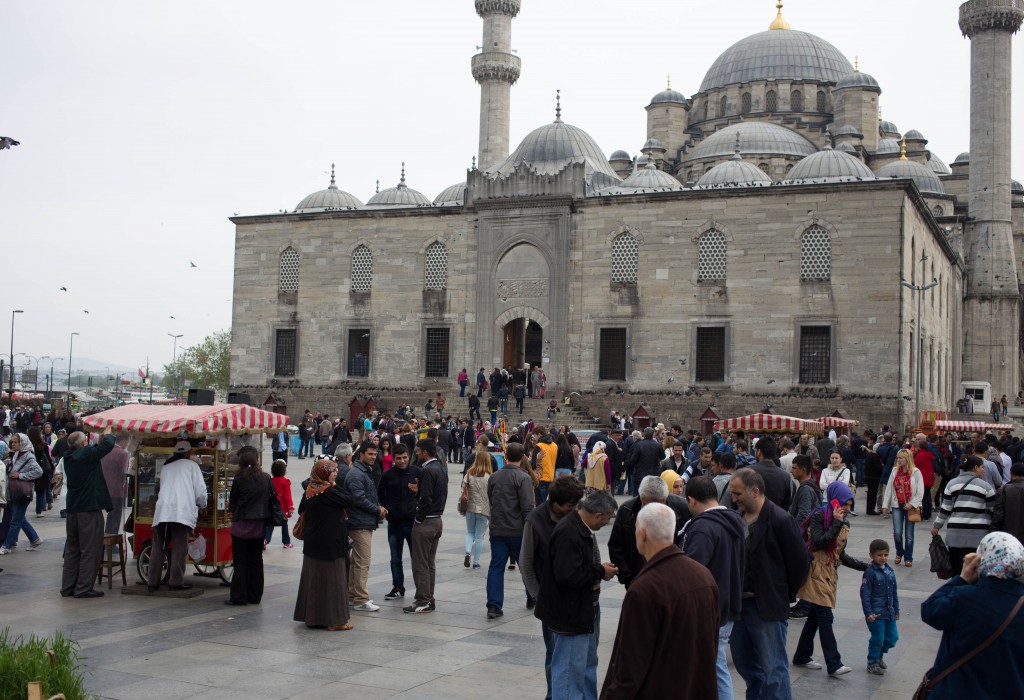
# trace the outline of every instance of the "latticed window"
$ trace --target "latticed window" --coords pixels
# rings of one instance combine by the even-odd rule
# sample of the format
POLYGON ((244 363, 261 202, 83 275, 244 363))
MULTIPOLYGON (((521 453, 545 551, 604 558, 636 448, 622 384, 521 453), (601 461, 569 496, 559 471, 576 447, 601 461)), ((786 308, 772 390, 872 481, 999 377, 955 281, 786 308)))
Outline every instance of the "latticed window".
POLYGON ((773 112, 777 111, 778 107, 778 96, 775 90, 769 90, 766 95, 766 111, 773 112))
POLYGON ((809 228, 804 232, 801 242, 801 280, 829 280, 831 276, 831 237, 823 227, 815 225, 809 228))
POLYGON ((741 113, 746 114, 751 112, 752 106, 752 101, 750 93, 743 93, 741 97, 741 113))
POLYGON ((296 375, 297 343, 297 329, 277 329, 275 336, 275 376, 291 377, 296 375))
POLYGON ((712 230, 703 234, 698 241, 698 281, 721 280, 726 280, 726 240, 724 234, 716 230, 712 230))
POLYGON ((800 354, 799 383, 804 384, 829 384, 831 379, 831 326, 802 326, 800 330, 800 354))
POLYGON ((727 96, 722 96, 719 103, 719 111, 718 116, 725 116, 727 109, 727 96))
POLYGON ((449 377, 449 348, 450 328, 426 328, 426 360, 425 373, 427 377, 449 377))
POLYGON ((601 328, 599 336, 598 380, 625 380, 626 372, 627 328, 601 328))
POLYGON ((770 174, 770 168, 769 164, 765 162, 762 162, 758 164, 758 168, 763 172, 766 174, 770 174))
POLYGON ((699 382, 720 382, 725 380, 726 328, 722 326, 715 327, 697 327, 696 332, 696 350, 695 379, 699 382))
POLYGON ((296 292, 298 289, 299 275, 299 256, 297 251, 288 246, 282 253, 280 257, 280 267, 279 290, 283 292, 296 292))
POLYGON ((803 96, 801 90, 793 90, 791 93, 790 101, 791 111, 803 111, 803 96))
POLYGON ((817 93, 816 107, 818 112, 826 112, 827 107, 826 96, 825 92, 819 90, 817 93))
POLYGON ((612 246, 612 278, 613 282, 632 283, 637 282, 637 270, 638 246, 637 239, 629 233, 622 233, 614 239, 612 246))
POLYGON ((708 118, 708 104, 707 100, 705 100, 702 106, 702 120, 707 120, 708 118))
MULTIPOLYGON (((430 289, 445 289, 447 284, 448 260, 448 250, 441 242, 434 242, 426 249, 425 270, 425 288, 430 289)), ((447 376, 445 375, 427 375, 431 376, 447 376)))
POLYGON ((347 356, 346 361, 348 376, 369 376, 370 347, 371 333, 370 328, 353 328, 348 331, 347 356))
POLYGON ((361 245, 353 252, 352 263, 352 280, 351 287, 352 291, 359 292, 369 291, 372 286, 373 268, 372 253, 366 246, 361 245))

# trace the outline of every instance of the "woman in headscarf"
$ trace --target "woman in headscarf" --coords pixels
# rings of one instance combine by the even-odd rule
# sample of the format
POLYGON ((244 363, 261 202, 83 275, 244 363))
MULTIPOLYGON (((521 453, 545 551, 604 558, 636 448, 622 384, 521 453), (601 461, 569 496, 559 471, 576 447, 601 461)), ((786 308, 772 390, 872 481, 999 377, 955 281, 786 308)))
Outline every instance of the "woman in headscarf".
POLYGON ((269 495, 273 488, 270 475, 263 472, 259 462, 259 452, 253 447, 239 448, 239 467, 229 493, 229 509, 232 514, 231 536, 234 572, 231 583, 231 594, 224 604, 233 605, 260 604, 264 591, 263 550, 266 526, 265 521, 270 516, 269 495))
POLYGON ((606 445, 602 440, 595 443, 588 459, 586 473, 585 486, 603 491, 610 490, 611 477, 607 457, 605 453, 606 445))
MULTIPOLYGON (((921 606, 921 620, 944 633, 929 676, 934 679, 988 639, 1008 619, 1024 593, 1024 547, 1015 537, 1003 532, 993 532, 983 537, 976 553, 966 554, 961 572, 932 594, 921 606)), ((1024 655, 1024 608, 1013 616, 1004 632, 980 653, 939 680, 931 691, 929 700, 970 697, 978 699, 1024 697, 1024 668, 1018 662, 1024 655)))
POLYGON ((314 464, 309 481, 298 508, 300 518, 304 518, 304 533, 303 560, 293 621, 305 622, 307 627, 325 627, 330 631, 350 630, 348 600, 346 559, 348 551, 348 534, 344 511, 351 503, 349 496, 335 484, 338 473, 338 465, 331 457, 323 457, 314 464))
POLYGON ((909 515, 912 510, 922 508, 925 488, 922 474, 915 464, 914 458, 910 450, 903 449, 897 453, 896 464, 885 487, 882 503, 882 514, 888 516, 891 511, 896 554, 895 565, 899 565, 905 557, 905 567, 911 567, 913 562, 914 534, 915 522, 910 521, 909 515))
POLYGON ((11 511, 10 526, 3 544, 0 548, 0 555, 7 555, 16 547, 20 531, 24 531, 29 540, 29 551, 34 550, 43 542, 26 517, 34 489, 34 481, 43 475, 43 471, 36 460, 33 447, 27 435, 23 433, 16 433, 8 439, 9 452, 5 458, 5 465, 8 483, 7 488, 8 502, 6 508, 11 511), (14 485, 15 481, 23 482, 16 494, 14 485))
POLYGON ((808 577, 796 596, 808 606, 808 614, 793 659, 793 665, 809 669, 820 670, 823 666, 812 658, 815 634, 819 637, 828 674, 834 676, 847 674, 853 669, 844 665, 832 627, 838 580, 838 568, 840 564, 864 572, 869 564, 849 557, 845 552, 849 530, 847 515, 854 504, 854 496, 849 486, 843 481, 834 481, 827 486, 825 505, 813 511, 801 527, 811 559, 808 577))

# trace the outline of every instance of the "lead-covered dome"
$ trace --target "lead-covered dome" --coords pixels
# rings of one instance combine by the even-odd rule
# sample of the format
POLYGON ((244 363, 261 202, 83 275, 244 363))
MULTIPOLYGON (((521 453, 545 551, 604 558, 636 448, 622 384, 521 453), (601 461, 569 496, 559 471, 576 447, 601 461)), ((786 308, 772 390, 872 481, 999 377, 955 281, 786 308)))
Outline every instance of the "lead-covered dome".
POLYGON ((859 88, 872 90, 881 93, 880 85, 874 77, 866 73, 855 70, 853 74, 845 75, 836 82, 835 89, 840 90, 850 88, 859 88))
POLYGON ((295 208, 296 212, 302 212, 358 209, 363 206, 362 202, 352 195, 339 189, 335 184, 334 165, 332 164, 331 178, 328 188, 313 193, 304 198, 295 208))
POLYGON ((879 140, 875 153, 877 154, 900 153, 900 144, 896 139, 890 138, 883 138, 879 140))
POLYGON ((708 71, 700 87, 700 93, 730 85, 771 80, 802 80, 835 83, 845 76, 854 73, 854 68, 842 53, 827 41, 809 33, 787 29, 772 29, 749 36, 735 43, 719 56, 708 71))
POLYGON ((366 207, 408 207, 431 206, 431 201, 423 194, 407 186, 405 179, 405 170, 403 162, 400 183, 395 187, 386 189, 377 193, 367 201, 366 207))
POLYGON ((857 158, 827 146, 822 151, 808 156, 796 164, 789 172, 784 184, 839 182, 854 180, 875 180, 875 174, 857 158))
POLYGON ((913 180, 921 192, 925 194, 945 194, 944 188, 938 176, 929 168, 915 161, 907 160, 896 160, 882 166, 876 173, 877 178, 909 178, 913 180))
POLYGON ((674 103, 685 104, 687 100, 683 94, 671 89, 667 89, 656 94, 651 100, 650 104, 665 103, 674 103))
POLYGON ((461 182, 452 185, 443 190, 433 201, 433 206, 437 206, 441 207, 448 206, 464 206, 465 198, 466 182, 461 182))
POLYGON ((697 188, 707 188, 727 186, 737 186, 746 187, 771 185, 773 181, 770 176, 751 163, 745 161, 736 152, 730 160, 716 165, 701 176, 696 184, 697 188))
POLYGON ((625 151, 620 149, 613 152, 608 160, 613 161, 627 161, 632 162, 632 157, 625 151))
POLYGON ((695 147, 682 161, 686 162, 708 158, 717 158, 730 156, 735 152, 736 140, 738 133, 740 154, 744 156, 779 156, 804 157, 818 151, 815 145, 803 136, 789 129, 772 123, 749 121, 730 125, 716 131, 695 147))
POLYGON ((653 159, 649 159, 646 165, 633 173, 623 181, 623 186, 644 190, 665 191, 675 191, 684 189, 681 183, 670 174, 656 168, 653 159))
POLYGON ((930 153, 928 164, 929 168, 938 175, 946 175, 951 174, 950 168, 937 156, 933 153, 930 153))

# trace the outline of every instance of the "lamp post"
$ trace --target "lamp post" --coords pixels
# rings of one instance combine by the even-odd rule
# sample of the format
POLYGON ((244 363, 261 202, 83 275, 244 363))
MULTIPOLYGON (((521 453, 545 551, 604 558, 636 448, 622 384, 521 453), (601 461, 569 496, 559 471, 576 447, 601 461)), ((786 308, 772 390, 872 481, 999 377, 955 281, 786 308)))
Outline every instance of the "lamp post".
POLYGON ((9 391, 9 398, 13 405, 14 383, 14 364, 13 359, 14 355, 13 351, 14 343, 14 323, 16 314, 24 313, 23 310, 16 309, 12 311, 11 335, 10 342, 10 353, 11 357, 9 391))
POLYGON ((933 279, 928 285, 915 285, 901 279, 902 285, 917 294, 917 326, 918 336, 916 352, 916 370, 914 380, 914 419, 919 426, 920 418, 920 394, 922 370, 923 336, 922 305, 924 292, 938 285, 937 279, 933 279))
POLYGON ((45 359, 50 360, 51 365, 48 383, 47 388, 48 393, 53 391, 53 367, 55 362, 59 360, 64 360, 60 357, 43 356, 38 359, 42 360, 45 359))
MULTIPOLYGON (((175 383, 177 386, 178 379, 178 370, 175 366, 176 362, 176 347, 177 339, 183 337, 183 334, 174 334, 168 333, 167 335, 173 338, 172 363, 172 367, 175 373, 175 383)), ((176 385, 174 389, 176 399, 179 398, 178 390, 176 385)))
POLYGON ((71 402, 71 386, 72 376, 71 371, 73 352, 73 340, 76 335, 80 335, 79 331, 70 333, 69 358, 68 357, 69 364, 68 391, 67 400, 68 408, 70 408, 71 402))

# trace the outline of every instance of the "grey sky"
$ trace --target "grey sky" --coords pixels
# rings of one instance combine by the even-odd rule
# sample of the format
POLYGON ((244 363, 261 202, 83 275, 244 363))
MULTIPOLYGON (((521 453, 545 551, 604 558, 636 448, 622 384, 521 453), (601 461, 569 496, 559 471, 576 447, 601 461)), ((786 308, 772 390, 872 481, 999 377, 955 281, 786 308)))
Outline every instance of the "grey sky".
MULTIPOLYGON (((182 333, 179 349, 230 325, 234 228, 226 217, 291 209, 306 195, 327 185, 331 162, 337 163, 337 185, 365 202, 375 190, 396 185, 403 160, 409 185, 432 199, 446 186, 463 180, 477 148, 479 91, 468 70, 483 28, 470 0, 173 2, 103 2, 7 0, 0 28, 0 132, 23 143, 0 153, 0 237, 7 250, 0 320, 0 352, 8 352, 10 309, 25 309, 16 321, 15 352, 67 357, 70 331, 77 331, 75 355, 131 366, 169 362, 173 344, 167 333, 182 333)), ((554 119, 554 90, 562 89, 563 120, 589 131, 607 155, 620 147, 636 155, 647 136, 645 107, 671 74, 672 88, 691 96, 715 58, 733 42, 767 28, 775 14, 774 0, 685 1, 673 0, 526 0, 513 26, 513 45, 523 62, 522 77, 512 91, 511 148, 531 130, 554 119)), ((968 147, 969 43, 957 29, 958 2, 943 0, 835 2, 788 0, 783 12, 793 28, 821 36, 880 81, 883 118, 924 133, 932 150, 948 163, 968 147)), ((1014 177, 1024 179, 1024 150, 1014 148, 1014 177)), ((1024 91, 1015 80, 1014 114, 1024 115, 1024 91)), ((1024 49, 1017 39, 1013 63, 1019 77, 1024 49)))

